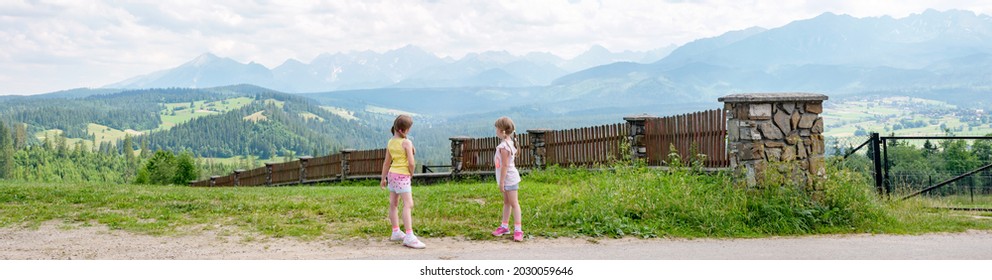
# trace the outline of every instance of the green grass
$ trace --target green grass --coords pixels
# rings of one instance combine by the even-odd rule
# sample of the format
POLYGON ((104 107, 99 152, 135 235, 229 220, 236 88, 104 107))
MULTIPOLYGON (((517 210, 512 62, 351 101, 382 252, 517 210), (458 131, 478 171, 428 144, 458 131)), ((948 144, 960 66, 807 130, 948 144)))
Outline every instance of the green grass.
POLYGON ((169 103, 163 104, 165 108, 160 114, 162 120, 162 124, 154 130, 166 130, 178 125, 189 121, 198 117, 223 113, 246 106, 255 99, 248 97, 238 97, 236 98, 231 98, 220 101, 209 102, 201 101, 195 101, 193 108, 189 108, 190 102, 174 103, 169 103), (175 111, 175 115, 172 115, 172 110, 178 107, 182 109, 175 111))
MULTIPOLYGON (((131 130, 129 131, 124 131, 108 127, 100 124, 90 123, 87 126, 87 134, 91 134, 95 135, 96 143, 105 142, 109 142, 114 143, 125 138, 125 134, 130 133, 134 135, 162 130, 167 130, 179 124, 187 122, 198 117, 218 114, 240 108, 248 104, 255 99, 247 97, 238 97, 215 102, 195 101, 193 108, 189 108, 190 102, 176 103, 167 103, 163 104, 166 108, 159 113, 162 122, 157 128, 140 132, 131 130), (172 109, 182 106, 182 110, 177 110, 175 115, 172 115, 172 109)), ((56 129, 49 129, 35 134, 36 138, 43 141, 46 135, 56 136, 62 134, 62 130, 56 129)), ((67 138, 67 144, 74 145, 78 142, 83 141, 88 147, 93 147, 94 142, 89 139, 73 138, 67 138)))
MULTIPOLYGON (((918 233, 936 231, 960 231, 968 229, 992 229, 992 221, 950 211, 932 209, 920 201, 890 202, 878 199, 861 177, 836 170, 818 195, 811 196, 797 188, 777 186, 754 188, 735 187, 729 176, 696 174, 686 171, 666 172, 643 168, 623 167, 614 171, 598 172, 553 168, 526 176, 520 194, 525 228, 528 234, 538 237, 578 236, 695 237, 751 237, 829 233, 918 233)), ((51 219, 72 225, 98 223, 117 229, 155 235, 171 235, 232 228, 244 233, 275 237, 324 238, 381 237, 388 232, 387 193, 379 189, 375 181, 363 181, 337 186, 191 188, 183 186, 88 185, 0 182, 0 227, 20 226, 35 227, 51 219)), ((488 233, 498 222, 502 199, 494 183, 485 181, 415 185, 415 230, 423 237, 461 236, 471 239, 493 239, 488 233)))
POLYGON ((986 194, 982 194, 976 189, 976 193, 973 197, 966 194, 958 195, 936 196, 929 196, 923 195, 919 197, 920 203, 927 203, 935 207, 952 207, 975 208, 992 208, 992 196, 986 194))
POLYGON ((89 133, 94 135, 97 143, 104 142, 109 142, 114 143, 119 140, 123 140, 128 133, 131 133, 132 136, 139 135, 139 132, 132 130, 128 131, 124 131, 93 123, 88 123, 87 128, 89 133))
POLYGON ((418 116, 418 114, 397 109, 393 109, 368 105, 367 105, 365 109, 366 112, 368 112, 380 114, 393 115, 406 114, 412 116, 418 116))
POLYGON ((341 117, 347 120, 357 120, 358 118, 354 116, 354 112, 341 108, 329 106, 320 106, 321 108, 325 110, 341 117))
POLYGON ((299 116, 305 120, 316 120, 321 122, 325 121, 323 120, 325 119, 315 114, 309 112, 305 112, 303 113, 299 113, 299 116))
POLYGON ((951 130, 964 126, 964 131, 955 131, 956 134, 969 135, 981 135, 992 133, 992 128, 986 123, 968 130, 968 125, 953 115, 947 115, 937 118, 936 124, 930 124, 931 117, 920 111, 918 107, 906 107, 910 105, 917 106, 928 106, 928 109, 953 109, 957 107, 941 101, 904 97, 888 97, 883 99, 870 101, 858 100, 841 101, 832 105, 822 115, 828 127, 825 133, 826 136, 837 137, 853 136, 859 126, 868 131, 877 131, 885 134, 892 133, 899 135, 941 135, 945 133, 940 127, 941 123, 951 130), (902 119, 923 120, 928 124, 922 127, 885 131, 886 126, 892 127, 902 119), (886 117, 886 121, 878 121, 872 118, 876 116, 886 117), (831 126, 840 123, 844 124, 839 126, 831 126))

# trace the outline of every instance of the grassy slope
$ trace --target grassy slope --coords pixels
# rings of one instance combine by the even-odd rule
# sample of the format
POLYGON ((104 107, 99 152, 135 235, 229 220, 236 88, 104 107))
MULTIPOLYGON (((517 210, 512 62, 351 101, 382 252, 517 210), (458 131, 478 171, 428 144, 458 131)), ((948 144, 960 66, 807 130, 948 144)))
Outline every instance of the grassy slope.
MULTIPOLYGON (((531 236, 746 237, 825 233, 913 233, 973 229, 992 229, 992 221, 954 212, 931 210, 927 201, 893 202, 879 201, 866 184, 844 172, 828 183, 822 197, 816 200, 788 188, 746 189, 732 186, 726 176, 695 175, 682 172, 670 173, 634 168, 622 168, 615 172, 606 173, 553 169, 526 177, 520 195, 525 229, 531 236)), ((173 234, 232 227, 269 236, 292 236, 306 238, 381 237, 389 230, 386 217, 387 194, 372 183, 357 182, 350 186, 318 187, 309 186, 270 188, 194 188, 178 186, 148 186, 87 184, 77 185, 3 182, 0 188, 0 226, 36 226, 45 221, 58 220, 73 224, 101 223, 116 229, 152 234, 173 234)), ((455 182, 415 187, 415 230, 422 236, 463 236, 473 239, 490 239, 488 233, 498 222, 502 199, 491 182, 455 182)))
MULTIPOLYGON (((198 117, 218 114, 242 107, 250 103, 254 99, 247 97, 225 99, 226 103, 221 101, 212 102, 198 101, 194 102, 194 108, 191 109, 188 102, 180 103, 170 103, 164 104, 166 108, 159 113, 163 123, 157 128, 151 131, 169 129, 178 124, 184 123, 198 117), (178 107, 184 107, 184 109, 176 111, 175 116, 171 115, 172 109, 178 107)), ((126 134, 129 133, 136 135, 150 131, 144 131, 140 132, 131 130, 124 131, 98 124, 90 123, 87 127, 87 133, 95 135, 96 143, 105 142, 115 143, 116 141, 123 140, 126 134)), ((35 137, 40 140, 44 140, 46 134, 55 137, 63 132, 58 129, 50 129, 36 133, 35 137)), ((94 143, 90 139, 68 138, 67 143, 74 146, 76 142, 82 141, 89 147, 93 147, 94 143)))
POLYGON ((247 97, 240 97, 236 98, 232 98, 221 101, 210 102, 200 101, 194 102, 193 108, 189 108, 189 102, 177 103, 170 103, 164 104, 166 108, 160 114, 163 123, 155 130, 162 130, 171 128, 179 124, 187 122, 198 117, 218 114, 240 108, 250 103, 255 99, 247 97), (177 107, 184 107, 181 110, 177 110, 174 116, 171 114, 172 110, 177 107))
POLYGON ((925 104, 932 108, 955 108, 955 106, 943 102, 918 98, 896 97, 891 97, 876 101, 845 101, 831 106, 823 115, 827 125, 843 122, 848 122, 840 127, 830 127, 825 131, 826 136, 841 137, 853 136, 858 126, 870 131, 883 132, 886 125, 892 126, 902 119, 922 120, 929 123, 924 127, 903 129, 885 132, 885 134, 892 133, 899 135, 943 135, 944 131, 940 129, 940 125, 944 124, 949 128, 965 127, 964 131, 954 133, 965 135, 984 135, 992 132, 992 125, 981 125, 968 131, 966 123, 962 123, 958 117, 949 115, 941 116, 935 124, 929 124, 931 118, 911 109, 903 108, 905 104, 913 103, 919 105, 925 104), (875 116, 893 116, 886 122, 878 122, 870 119, 875 116))

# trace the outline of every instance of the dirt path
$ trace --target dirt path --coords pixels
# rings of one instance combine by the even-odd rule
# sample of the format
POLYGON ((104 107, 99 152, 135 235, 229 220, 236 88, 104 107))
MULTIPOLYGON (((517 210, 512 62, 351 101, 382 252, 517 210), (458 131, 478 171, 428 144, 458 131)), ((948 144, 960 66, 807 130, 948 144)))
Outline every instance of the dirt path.
POLYGON ((425 250, 413 250, 385 240, 327 240, 306 242, 290 239, 260 239, 247 242, 240 241, 243 237, 218 235, 211 232, 190 236, 170 237, 157 237, 110 230, 100 226, 86 227, 64 230, 53 224, 45 224, 37 230, 18 228, 0 228, 0 259, 985 259, 992 259, 992 231, 971 231, 963 233, 943 233, 912 236, 888 235, 848 235, 747 239, 662 239, 644 240, 631 238, 590 240, 569 238, 549 239, 538 238, 521 243, 514 243, 508 240, 492 241, 468 241, 452 238, 436 239, 426 238, 422 239, 430 247, 425 250))

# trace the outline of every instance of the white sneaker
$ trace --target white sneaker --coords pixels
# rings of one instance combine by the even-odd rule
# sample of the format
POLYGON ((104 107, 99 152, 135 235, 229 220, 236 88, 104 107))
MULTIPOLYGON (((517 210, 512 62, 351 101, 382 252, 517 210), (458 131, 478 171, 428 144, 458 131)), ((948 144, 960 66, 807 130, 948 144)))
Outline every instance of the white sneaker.
POLYGON ((420 241, 419 240, 418 238, 411 233, 404 238, 403 244, 404 246, 416 249, 422 249, 426 248, 426 245, 420 241))
POLYGON ((391 236, 389 240, 392 241, 403 241, 406 235, 401 231, 393 231, 391 236))

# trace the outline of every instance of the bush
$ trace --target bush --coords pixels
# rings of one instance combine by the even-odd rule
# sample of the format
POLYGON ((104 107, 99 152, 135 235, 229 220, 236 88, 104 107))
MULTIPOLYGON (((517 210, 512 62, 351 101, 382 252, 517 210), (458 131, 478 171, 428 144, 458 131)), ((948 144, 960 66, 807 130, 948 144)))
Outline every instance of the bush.
POLYGON ((178 157, 170 151, 157 150, 146 163, 137 173, 135 183, 140 184, 157 184, 164 185, 168 184, 185 185, 190 181, 195 180, 199 177, 199 168, 196 167, 192 154, 188 152, 181 153, 178 157))

